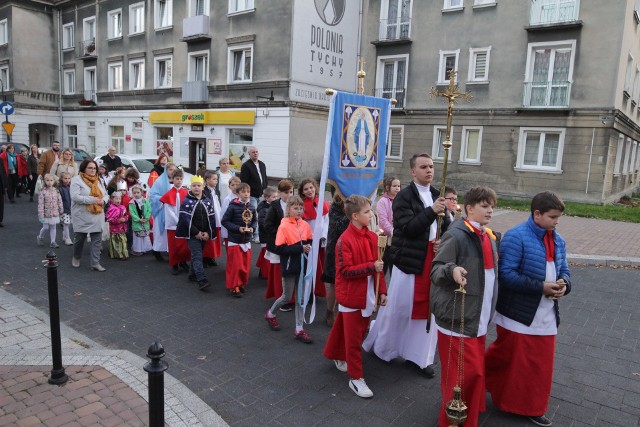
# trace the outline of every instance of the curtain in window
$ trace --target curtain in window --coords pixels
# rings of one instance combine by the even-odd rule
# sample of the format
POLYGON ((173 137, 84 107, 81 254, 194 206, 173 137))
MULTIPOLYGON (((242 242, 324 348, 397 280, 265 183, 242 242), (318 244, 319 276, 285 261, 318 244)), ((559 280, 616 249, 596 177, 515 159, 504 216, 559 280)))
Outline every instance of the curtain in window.
POLYGON ((158 64, 158 86, 162 87, 167 86, 167 61, 159 61, 158 64))
POLYGON ((195 15, 204 15, 205 10, 205 0, 196 0, 195 15))
POLYGON ((479 130, 467 130, 467 143, 465 157, 466 160, 472 160, 476 161, 479 160, 478 146, 479 134, 479 130))
POLYGON ((244 58, 244 80, 250 80, 251 78, 251 62, 252 64, 251 57, 251 50, 247 50, 243 53, 245 53, 244 58))
POLYGON ((436 157, 439 158, 443 158, 444 156, 444 149, 443 145, 446 139, 446 129, 438 129, 438 140, 437 145, 438 143, 438 148, 436 157))
POLYGON ((556 133, 546 133, 545 137, 543 149, 542 166, 551 167, 555 167, 557 162, 557 158, 559 145, 559 139, 560 135, 556 133))
POLYGON ((387 17, 387 21, 386 38, 389 39, 397 39, 397 31, 398 9, 398 2, 403 0, 389 0, 388 3, 387 17))
POLYGON ((168 21, 167 4, 166 0, 157 0, 157 4, 158 22, 159 27, 164 27, 169 25, 168 21))
POLYGON ((538 163, 538 156, 540 144, 541 134, 532 132, 527 132, 525 140, 525 149, 523 161, 524 165, 532 166, 536 166, 538 163))

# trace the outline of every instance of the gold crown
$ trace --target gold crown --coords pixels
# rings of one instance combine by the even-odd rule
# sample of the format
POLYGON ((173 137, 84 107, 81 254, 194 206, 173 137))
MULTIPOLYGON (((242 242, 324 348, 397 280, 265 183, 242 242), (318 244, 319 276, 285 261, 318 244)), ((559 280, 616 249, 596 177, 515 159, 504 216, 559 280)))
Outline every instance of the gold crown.
POLYGON ((196 175, 192 177, 190 182, 191 184, 196 183, 204 184, 204 179, 201 177, 196 175))

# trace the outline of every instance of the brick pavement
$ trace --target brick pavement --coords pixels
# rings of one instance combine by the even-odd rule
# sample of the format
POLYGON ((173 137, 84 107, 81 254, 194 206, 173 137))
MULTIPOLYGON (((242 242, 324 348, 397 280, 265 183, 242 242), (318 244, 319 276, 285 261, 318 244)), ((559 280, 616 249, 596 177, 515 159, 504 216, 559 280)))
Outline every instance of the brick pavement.
MULTIPOLYGON (((279 314, 284 330, 276 333, 268 330, 262 316, 269 303, 263 297, 265 283, 255 278, 257 272, 252 270, 248 293, 239 301, 229 297, 224 286, 224 270, 220 268, 206 270, 212 286, 208 292, 199 292, 183 275, 175 277, 169 275, 166 267, 147 257, 132 259, 126 263, 104 259, 107 274, 91 272, 85 264, 79 269, 70 269, 71 248, 62 247, 56 251, 61 259, 60 278, 61 315, 63 322, 99 343, 93 357, 71 355, 81 349, 68 349, 65 364, 102 366, 124 379, 140 371, 144 360, 139 358, 125 369, 109 361, 116 354, 120 357, 144 354, 149 344, 157 339, 166 347, 169 372, 232 425, 435 425, 439 401, 439 366, 435 380, 422 379, 412 367, 399 361, 385 363, 369 354, 364 354, 364 371, 376 397, 370 400, 359 399, 348 389, 345 377, 320 355, 329 329, 319 321, 307 326, 316 343, 304 346, 292 339, 292 313, 279 314)), ((600 268, 578 266, 573 268, 574 291, 561 304, 562 324, 559 330, 553 389, 548 414, 557 426, 640 426, 640 319, 637 308, 640 304, 636 270, 600 268)), ((46 280, 40 263, 44 250, 35 246, 36 221, 26 204, 9 205, 19 214, 13 217, 10 210, 0 235, 0 287, 44 311, 47 307, 46 280), (10 235, 11 252, 4 243, 10 235)), ((480 418, 483 426, 530 426, 529 421, 497 411, 489 399, 486 413, 480 418)), ((0 365, 42 365, 50 362, 45 355, 30 353, 16 361, 12 349, 3 356, 4 345, 0 340, 0 365)), ((508 214, 497 215, 493 227, 503 232, 508 214)), ((573 219, 563 218, 559 229, 571 243, 571 237, 562 229, 573 219)), ((144 398, 144 385, 126 382, 144 398)), ((623 230, 634 229, 638 224, 619 224, 623 230)), ((85 337, 77 339, 93 347, 94 343, 85 337)), ((324 311, 324 302, 320 301, 319 314, 324 311)), ((488 342, 496 338, 492 329, 488 342)), ((11 340, 20 342, 22 338, 9 336, 11 340)))

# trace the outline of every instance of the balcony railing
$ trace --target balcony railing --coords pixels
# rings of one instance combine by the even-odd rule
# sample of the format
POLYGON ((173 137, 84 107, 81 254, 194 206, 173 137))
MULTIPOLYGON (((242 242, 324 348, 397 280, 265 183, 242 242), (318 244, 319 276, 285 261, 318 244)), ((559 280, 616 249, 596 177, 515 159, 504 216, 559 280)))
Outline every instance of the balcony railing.
POLYGON ((79 100, 79 104, 82 106, 93 106, 97 105, 97 95, 95 90, 85 90, 81 92, 82 96, 83 97, 79 100))
POLYGON ((381 41, 406 40, 410 38, 410 19, 406 19, 405 21, 401 22, 399 20, 395 20, 381 19, 379 23, 379 30, 378 39, 381 41))
POLYGON ((211 38, 210 31, 210 19, 208 15, 197 15, 190 17, 184 18, 183 23, 183 40, 192 41, 211 38))
POLYGON ((81 51, 81 57, 88 58, 92 58, 97 57, 96 43, 94 38, 90 40, 86 40, 81 42, 81 47, 80 45, 81 51))
POLYGON ((394 98, 398 101, 394 107, 392 104, 392 108, 404 108, 405 104, 405 88, 385 89, 379 88, 375 90, 376 97, 379 97, 389 99, 394 98))
POLYGON ((530 7, 530 25, 550 25, 566 23, 576 21, 578 20, 579 10, 579 0, 531 0, 530 7))
POLYGON ((208 101, 208 81, 190 81, 188 82, 184 82, 182 88, 182 103, 202 103, 208 101))
POLYGON ((554 81, 550 82, 524 82, 523 99, 523 106, 528 107, 567 108, 569 104, 571 88, 571 82, 567 81, 554 81))

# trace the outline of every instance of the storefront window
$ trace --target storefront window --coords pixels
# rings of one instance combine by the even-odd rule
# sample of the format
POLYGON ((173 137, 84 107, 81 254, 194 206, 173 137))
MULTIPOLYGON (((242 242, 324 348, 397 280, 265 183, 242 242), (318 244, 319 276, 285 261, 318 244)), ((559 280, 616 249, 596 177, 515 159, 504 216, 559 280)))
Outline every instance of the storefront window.
POLYGON ((166 154, 169 158, 173 157, 173 127, 156 127, 157 134, 156 143, 157 155, 160 155, 162 153, 166 154))
POLYGON ((240 171, 242 164, 249 159, 248 148, 253 145, 253 129, 229 129, 229 150, 230 168, 236 171, 240 171))

